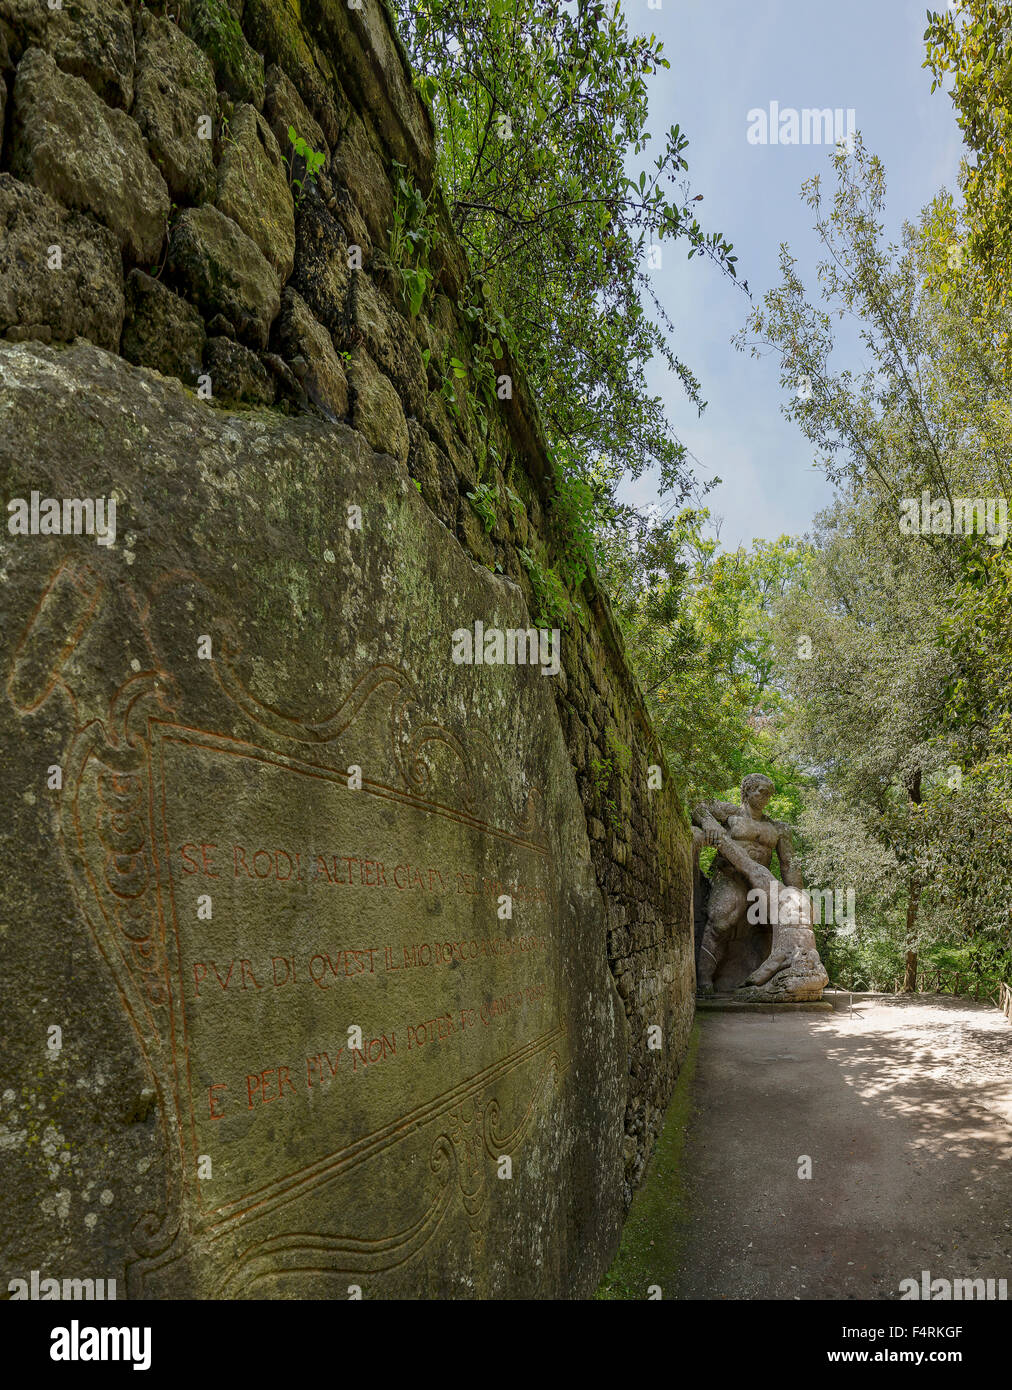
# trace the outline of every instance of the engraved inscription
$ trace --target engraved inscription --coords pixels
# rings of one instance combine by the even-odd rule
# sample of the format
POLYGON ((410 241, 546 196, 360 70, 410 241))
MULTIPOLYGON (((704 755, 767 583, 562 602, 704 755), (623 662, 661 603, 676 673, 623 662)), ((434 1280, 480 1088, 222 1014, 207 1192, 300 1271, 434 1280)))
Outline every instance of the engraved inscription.
POLYGON ((401 1138, 434 1114, 484 1090, 492 1079, 528 1065, 534 1086, 541 1051, 558 1043, 555 875, 544 844, 367 777, 358 791, 332 770, 229 739, 151 721, 159 886, 176 1017, 175 1058, 183 1143, 191 1155, 214 1154, 215 1184, 196 1187, 201 1219, 209 1229, 281 1202, 401 1138))

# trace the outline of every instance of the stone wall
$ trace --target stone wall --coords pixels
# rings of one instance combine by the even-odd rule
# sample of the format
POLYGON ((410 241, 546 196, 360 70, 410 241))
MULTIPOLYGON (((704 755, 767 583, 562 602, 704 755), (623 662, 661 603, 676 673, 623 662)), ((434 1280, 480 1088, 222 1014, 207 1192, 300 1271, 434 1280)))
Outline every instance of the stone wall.
MULTIPOLYGON (((433 129, 385 10, 374 0, 350 10, 344 0, 65 0, 55 12, 42 0, 0 0, 0 339, 0 382, 26 394, 66 368, 67 380, 37 398, 58 414, 95 393, 94 423, 104 391, 129 416, 131 388, 148 405, 160 381, 180 382, 159 419, 186 433, 203 410, 215 449, 227 438, 309 439, 318 454, 333 431, 335 469, 361 445, 406 469, 430 518, 487 577, 474 585, 515 586, 519 611, 552 624, 546 577, 565 571, 567 545, 553 505, 557 478, 523 373, 468 309, 480 302, 434 180, 433 129), (419 313, 411 315, 390 250, 403 188, 417 188, 427 202, 433 278, 419 313), (315 178, 290 154, 289 127, 325 158, 315 178), (119 359, 106 370, 91 350, 80 339, 119 359), (482 371, 495 380, 494 400, 478 388, 482 371)), ((605 596, 589 573, 569 588, 559 676, 547 681, 579 795, 602 912, 595 924, 623 1011, 624 1133, 614 1185, 615 1210, 626 1208, 657 1136, 687 1041, 694 1005, 688 829, 669 789, 649 786, 648 769, 664 764, 605 596)), ((609 1216, 593 1249, 554 1280, 555 1291, 586 1292, 603 1267, 617 1229, 609 1216)), ((9 443, 4 465, 10 496, 33 485, 30 459, 14 457, 9 443)), ((588 1114, 584 1161, 609 1147, 588 1114)), ((77 496, 86 484, 67 463, 67 487, 77 496)), ((33 609, 27 595, 12 610, 25 623, 33 609)), ((32 841, 33 829, 21 826, 13 853, 32 841)), ((59 487, 61 465, 54 461, 48 486, 59 487)), ((171 489, 166 486, 162 519, 171 515, 171 489)), ((213 543, 229 546, 227 527, 213 543)))

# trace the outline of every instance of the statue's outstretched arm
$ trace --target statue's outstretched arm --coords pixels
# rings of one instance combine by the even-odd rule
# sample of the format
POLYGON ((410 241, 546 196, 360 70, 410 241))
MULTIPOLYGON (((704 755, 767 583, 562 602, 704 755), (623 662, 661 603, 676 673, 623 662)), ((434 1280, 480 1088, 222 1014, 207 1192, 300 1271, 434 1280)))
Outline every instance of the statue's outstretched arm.
POLYGON ((739 870, 753 888, 761 889, 768 892, 774 880, 773 876, 767 868, 751 859, 742 846, 736 843, 727 832, 704 808, 700 807, 700 827, 706 838, 706 843, 716 845, 722 857, 739 870))
POLYGON ((715 802, 701 803, 695 807, 692 813, 692 821, 699 826, 704 827, 704 818, 708 816, 722 825, 726 823, 729 817, 741 809, 733 803, 714 801, 715 802))

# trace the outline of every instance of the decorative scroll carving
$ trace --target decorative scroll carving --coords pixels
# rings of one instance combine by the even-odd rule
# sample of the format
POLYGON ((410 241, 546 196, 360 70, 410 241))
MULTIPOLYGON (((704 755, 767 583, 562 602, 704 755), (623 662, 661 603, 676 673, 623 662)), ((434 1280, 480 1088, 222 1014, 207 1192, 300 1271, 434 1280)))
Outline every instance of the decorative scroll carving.
MULTIPOLYGON (((180 983, 166 945, 174 909, 166 894, 155 814, 153 730, 178 729, 198 740, 224 741, 230 734, 180 724, 183 700, 178 685, 155 654, 148 627, 158 599, 180 575, 163 576, 146 600, 121 587, 118 598, 150 659, 148 669, 125 671, 110 692, 93 690, 87 674, 94 664, 74 660, 94 629, 119 620, 102 577, 89 566, 71 560, 53 574, 16 650, 7 689, 14 706, 24 715, 38 709, 59 689, 75 711, 75 731, 66 753, 60 808, 61 837, 74 893, 142 1048, 158 1101, 165 1157, 166 1189, 162 1208, 144 1212, 133 1228, 135 1255, 127 1273, 130 1293, 142 1294, 151 1275, 185 1253, 184 1235, 207 1252, 223 1234, 241 1232, 282 1204, 265 1199, 209 1220, 201 1215, 179 1081, 180 983)), ((428 1157, 434 1188, 419 1217, 401 1230, 372 1237, 292 1230, 260 1238, 231 1254, 218 1296, 249 1292, 264 1278, 304 1273, 322 1276, 383 1272, 408 1261, 431 1240, 457 1195, 467 1216, 477 1249, 482 1246, 482 1212, 489 1199, 488 1161, 513 1152, 526 1140, 551 1089, 565 1071, 566 1029, 562 1023, 394 1124, 307 1170, 304 1188, 332 1182, 428 1125, 437 1129, 428 1157), (546 1056, 524 1112, 505 1135, 500 1130, 501 1108, 493 1089, 503 1077, 546 1056)), ((446 795, 436 782, 433 754, 442 749, 456 770, 451 782, 460 810, 433 801, 432 807, 479 831, 475 760, 459 735, 424 717, 422 701, 409 675, 390 663, 377 663, 359 675, 331 713, 317 720, 302 720, 264 703, 245 686, 237 672, 238 646, 233 637, 221 641, 214 671, 227 701, 264 737, 264 748, 326 749, 349 731, 374 696, 388 699, 389 750, 406 798, 446 795)), ((544 795, 531 787, 507 838, 545 854, 544 795)))

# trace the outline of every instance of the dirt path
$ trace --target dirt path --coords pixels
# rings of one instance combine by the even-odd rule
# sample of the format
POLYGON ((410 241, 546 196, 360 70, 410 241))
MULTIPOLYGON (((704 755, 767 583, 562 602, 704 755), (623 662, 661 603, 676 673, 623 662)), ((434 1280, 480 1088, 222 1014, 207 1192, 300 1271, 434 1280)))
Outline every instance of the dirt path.
POLYGON ((695 1077, 673 1110, 645 1187, 635 1203, 618 1262, 618 1296, 644 1297, 643 1280, 660 1285, 666 1299, 779 1299, 898 1298, 900 1281, 929 1270, 932 1278, 1012 1278, 1012 1029, 996 1009, 967 1001, 866 995, 848 1013, 702 1014, 695 1077), (803 1156, 811 1159, 811 1179, 798 1178, 803 1156))

